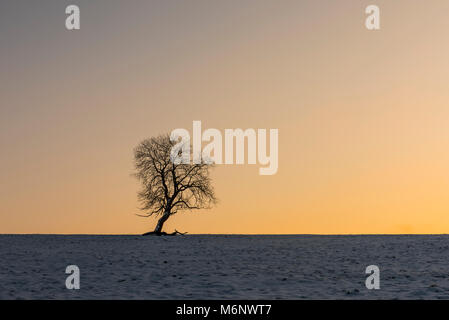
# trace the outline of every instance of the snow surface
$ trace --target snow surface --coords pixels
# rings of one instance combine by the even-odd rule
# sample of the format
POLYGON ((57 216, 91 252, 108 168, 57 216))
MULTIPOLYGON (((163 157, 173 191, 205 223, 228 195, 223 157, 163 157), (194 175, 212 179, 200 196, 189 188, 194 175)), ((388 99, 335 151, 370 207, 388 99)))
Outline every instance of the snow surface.
POLYGON ((366 236, 258 236, 228 235, 191 235, 172 237, 111 236, 7 235, 0 235, 0 299, 449 299, 449 236, 440 235, 366 236), (66 266, 74 264, 81 269, 81 290, 69 290, 65 288, 66 266), (375 264, 380 268, 380 290, 368 290, 365 286, 365 267, 375 264))

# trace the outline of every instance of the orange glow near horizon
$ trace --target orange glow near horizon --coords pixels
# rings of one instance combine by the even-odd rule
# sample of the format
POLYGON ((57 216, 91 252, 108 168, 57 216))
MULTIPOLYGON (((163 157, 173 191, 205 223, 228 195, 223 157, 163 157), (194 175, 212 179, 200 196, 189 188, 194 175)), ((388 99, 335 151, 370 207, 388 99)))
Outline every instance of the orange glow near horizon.
POLYGON ((275 128, 279 129, 279 167, 276 176, 259 176, 258 165, 217 166, 212 174, 219 203, 210 210, 180 213, 169 219, 165 226, 167 232, 175 229, 195 234, 432 234, 449 233, 449 32, 447 14, 449 7, 447 0, 435 0, 432 4, 417 0, 375 1, 381 8, 381 31, 367 31, 364 25, 366 1, 284 1, 202 1, 171 3, 142 1, 110 2, 96 0, 81 3, 81 31, 69 32, 64 29, 64 4, 54 1, 32 4, 25 11, 20 1, 2 5, 0 36, 2 40, 0 91, 2 99, 0 113, 0 204, 0 233, 117 234, 139 234, 153 229, 156 219, 138 217, 137 182, 133 177, 133 148, 143 139, 180 128, 192 131, 192 120, 201 120, 204 128, 275 128))

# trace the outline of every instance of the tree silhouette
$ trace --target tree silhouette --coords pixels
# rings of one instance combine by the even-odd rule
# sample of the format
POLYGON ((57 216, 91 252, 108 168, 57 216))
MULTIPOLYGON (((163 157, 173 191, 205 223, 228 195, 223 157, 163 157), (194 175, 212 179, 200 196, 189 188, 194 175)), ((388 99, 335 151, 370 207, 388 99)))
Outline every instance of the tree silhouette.
MULTIPOLYGON (((149 232, 143 235, 155 234, 153 235, 167 235, 162 229, 164 224, 168 219, 171 216, 182 210, 192 210, 209 208, 216 203, 216 199, 209 175, 211 165, 203 163, 199 164, 175 164, 170 158, 172 147, 177 143, 170 141, 169 135, 168 134, 144 140, 134 149, 134 162, 136 171, 135 175, 142 185, 142 189, 138 192, 138 198, 142 205, 141 210, 145 211, 143 217, 159 216, 157 224, 153 232, 149 232)), ((180 234, 176 229, 171 235, 180 234)))

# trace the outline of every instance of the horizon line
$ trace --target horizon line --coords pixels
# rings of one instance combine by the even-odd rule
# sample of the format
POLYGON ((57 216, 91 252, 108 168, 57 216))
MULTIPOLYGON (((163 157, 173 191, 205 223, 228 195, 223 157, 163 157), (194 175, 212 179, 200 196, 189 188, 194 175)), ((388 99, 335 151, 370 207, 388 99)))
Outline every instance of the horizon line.
MULTIPOLYGON (((258 234, 254 233, 188 233, 184 236, 194 235, 231 236, 393 236, 428 235, 443 235, 447 236, 449 233, 343 233, 339 234, 325 233, 322 234, 318 233, 263 233, 258 234)), ((73 236, 144 236, 141 234, 124 234, 102 233, 0 233, 0 236, 11 235, 38 235, 73 236)))

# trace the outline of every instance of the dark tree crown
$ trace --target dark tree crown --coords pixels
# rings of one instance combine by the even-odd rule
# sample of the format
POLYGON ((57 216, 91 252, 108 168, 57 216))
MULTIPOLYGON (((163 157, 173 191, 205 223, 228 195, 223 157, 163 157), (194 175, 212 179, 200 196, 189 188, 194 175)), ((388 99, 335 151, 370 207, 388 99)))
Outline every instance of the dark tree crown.
POLYGON ((176 143, 171 141, 169 135, 162 135, 142 141, 134 150, 134 162, 136 170, 135 175, 142 184, 142 188, 138 194, 138 198, 142 205, 141 209, 145 212, 144 216, 161 215, 171 215, 181 210, 205 209, 216 203, 216 199, 209 175, 211 165, 202 163, 200 164, 174 164, 171 160, 170 156, 172 148, 176 143))

